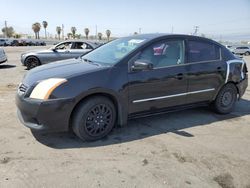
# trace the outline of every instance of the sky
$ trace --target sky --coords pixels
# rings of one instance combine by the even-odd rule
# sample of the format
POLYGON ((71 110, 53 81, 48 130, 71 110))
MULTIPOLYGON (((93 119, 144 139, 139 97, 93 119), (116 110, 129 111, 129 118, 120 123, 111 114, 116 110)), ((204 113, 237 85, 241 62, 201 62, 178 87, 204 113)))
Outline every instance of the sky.
MULTIPOLYGON (((110 29, 113 36, 117 37, 130 35, 141 30, 142 33, 177 33, 190 34, 194 32, 194 26, 199 26, 198 33, 202 33, 207 36, 224 40, 245 39, 250 40, 250 0, 70 0, 36 0, 0 0, 1 4, 0 23, 0 28, 4 27, 4 21, 7 21, 8 26, 13 26, 17 33, 33 34, 31 27, 33 23, 37 22, 48 21, 48 26, 47 31, 54 36, 56 33, 56 26, 60 26, 64 23, 65 33, 70 32, 70 28, 74 25, 77 29, 77 33, 83 34, 86 27, 90 29, 90 35, 95 35, 96 31, 96 25, 98 32, 105 33, 105 29, 110 29)), ((40 35, 45 34, 42 28, 40 35)))

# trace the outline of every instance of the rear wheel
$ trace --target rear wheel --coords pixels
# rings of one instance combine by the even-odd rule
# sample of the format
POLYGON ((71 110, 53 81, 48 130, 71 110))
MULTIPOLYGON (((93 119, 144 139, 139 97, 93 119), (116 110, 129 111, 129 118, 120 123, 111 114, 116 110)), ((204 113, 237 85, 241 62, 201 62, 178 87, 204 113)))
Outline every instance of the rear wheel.
POLYGON ((38 58, 33 56, 29 57, 27 57, 25 61, 25 64, 28 70, 29 70, 35 67, 40 65, 40 62, 38 58))
POLYGON ((116 112, 114 104, 107 98, 105 97, 97 96, 99 97, 94 97, 87 100, 80 104, 74 113, 72 121, 72 127, 74 132, 77 136, 83 140, 90 141, 96 140, 101 138, 105 136, 111 131, 114 126, 116 119, 116 112))
POLYGON ((222 114, 226 114, 232 112, 236 102, 237 98, 237 90, 236 86, 232 83, 230 83, 223 86, 223 87, 218 94, 214 102, 213 103, 214 110, 218 113, 222 114))

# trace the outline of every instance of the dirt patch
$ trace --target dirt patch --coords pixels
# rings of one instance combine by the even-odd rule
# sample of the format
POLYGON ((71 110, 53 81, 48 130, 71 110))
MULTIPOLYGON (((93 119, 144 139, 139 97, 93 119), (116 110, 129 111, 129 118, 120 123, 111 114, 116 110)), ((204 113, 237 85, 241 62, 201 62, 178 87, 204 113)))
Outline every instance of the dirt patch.
POLYGON ((223 188, 235 188, 233 181, 233 178, 231 174, 227 173, 223 174, 222 174, 215 177, 212 179, 215 181, 223 188))
POLYGON ((1 164, 5 164, 9 162, 10 160, 10 158, 8 157, 4 157, 4 158, 0 160, 0 161, 1 164))

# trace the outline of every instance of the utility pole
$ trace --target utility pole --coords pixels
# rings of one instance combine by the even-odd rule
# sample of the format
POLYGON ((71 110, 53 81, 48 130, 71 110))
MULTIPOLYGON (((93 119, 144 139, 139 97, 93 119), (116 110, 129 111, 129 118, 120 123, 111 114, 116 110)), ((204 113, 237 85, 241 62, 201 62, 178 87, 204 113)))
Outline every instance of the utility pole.
POLYGON ((8 37, 7 32, 7 21, 5 21, 5 38, 7 38, 8 37))
POLYGON ((95 25, 95 37, 97 41, 97 25, 95 25))
POLYGON ((64 24, 62 24, 62 40, 64 40, 64 24))
POLYGON ((194 26, 194 31, 193 35, 195 35, 196 36, 198 32, 199 28, 199 26, 194 26))
POLYGON ((174 29, 173 25, 172 28, 171 33, 173 34, 174 29))

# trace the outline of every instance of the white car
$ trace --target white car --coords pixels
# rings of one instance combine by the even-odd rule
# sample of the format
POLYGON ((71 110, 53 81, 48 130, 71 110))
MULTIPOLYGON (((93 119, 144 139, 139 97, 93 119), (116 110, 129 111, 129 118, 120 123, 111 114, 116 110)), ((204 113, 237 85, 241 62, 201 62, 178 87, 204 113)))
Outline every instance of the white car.
POLYGON ((6 62, 7 61, 7 57, 3 48, 0 48, 0 64, 6 62))
POLYGON ((239 55, 237 54, 242 55, 250 55, 250 47, 246 46, 238 46, 240 47, 236 47, 233 51, 233 53, 239 55))

